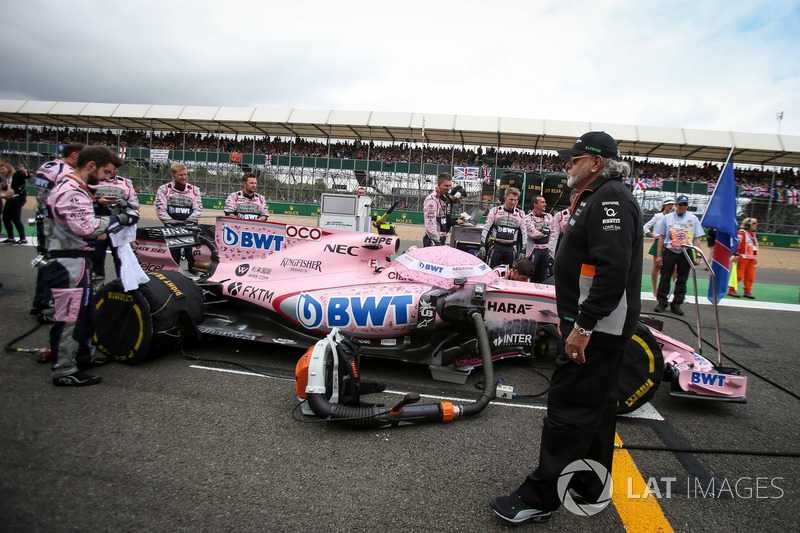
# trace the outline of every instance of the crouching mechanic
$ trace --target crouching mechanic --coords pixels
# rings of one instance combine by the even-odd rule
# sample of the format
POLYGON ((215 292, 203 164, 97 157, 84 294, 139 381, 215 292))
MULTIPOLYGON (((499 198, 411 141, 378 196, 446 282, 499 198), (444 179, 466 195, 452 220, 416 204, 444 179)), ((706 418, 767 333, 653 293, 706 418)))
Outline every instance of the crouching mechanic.
POLYGON ((54 188, 46 200, 53 218, 51 234, 47 236, 49 263, 42 269, 44 278, 51 290, 55 308, 54 317, 55 322, 50 332, 50 346, 52 354, 51 375, 54 384, 62 386, 84 386, 99 383, 102 378, 84 373, 86 369, 109 362, 105 356, 96 354, 90 342, 95 330, 95 320, 91 278, 91 250, 85 239, 94 239, 108 231, 115 231, 123 226, 135 224, 138 220, 138 213, 131 208, 124 209, 119 215, 97 216, 94 210, 94 197, 88 187, 111 177, 123 161, 107 147, 93 146, 81 151, 78 157, 76 171, 64 177, 54 188))
POLYGON ((250 220, 267 221, 269 213, 263 196, 255 192, 257 185, 257 178, 254 172, 245 173, 242 179, 242 190, 231 193, 226 200, 224 210, 224 215, 246 220, 250 220))

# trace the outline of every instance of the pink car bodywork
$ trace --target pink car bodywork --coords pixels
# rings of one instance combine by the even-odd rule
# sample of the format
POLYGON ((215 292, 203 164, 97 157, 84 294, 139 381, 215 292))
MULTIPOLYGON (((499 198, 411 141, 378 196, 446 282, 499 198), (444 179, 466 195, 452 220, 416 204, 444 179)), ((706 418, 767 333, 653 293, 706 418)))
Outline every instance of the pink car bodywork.
MULTIPOLYGON (((442 302, 470 296, 469 288, 481 283, 486 286, 485 319, 493 347, 493 359, 533 356, 533 345, 542 335, 556 336, 557 319, 554 286, 511 281, 500 277, 477 257, 450 247, 412 248, 393 259, 399 248, 399 237, 343 230, 219 217, 214 228, 214 248, 199 246, 196 258, 209 264, 208 271, 197 282, 219 296, 215 304, 246 310, 220 318, 217 306, 197 328, 204 333, 307 348, 335 327, 353 336, 365 354, 428 364, 436 377, 455 381, 447 377, 470 370, 481 359, 464 344, 466 334, 457 330, 440 342, 436 335, 454 326, 442 317, 442 302), (449 357, 446 350, 461 343, 461 351, 453 350, 449 357)), ((646 349, 652 366, 660 363, 662 353, 675 395, 738 402, 746 401, 747 377, 717 372, 716 367, 689 346, 650 327, 657 344, 646 349)), ((151 230, 152 239, 145 233, 132 244, 144 270, 177 270, 167 248, 197 241, 184 231, 167 229, 163 239, 151 230)))

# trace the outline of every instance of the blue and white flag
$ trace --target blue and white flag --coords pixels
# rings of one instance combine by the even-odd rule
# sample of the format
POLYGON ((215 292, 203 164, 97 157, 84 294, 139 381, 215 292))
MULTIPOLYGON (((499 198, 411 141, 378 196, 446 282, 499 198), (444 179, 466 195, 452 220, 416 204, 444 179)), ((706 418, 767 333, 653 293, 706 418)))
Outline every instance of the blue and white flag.
POLYGON ((732 157, 729 157, 727 162, 714 189, 714 192, 706 211, 701 221, 702 226, 717 229, 716 240, 713 253, 712 270, 715 276, 715 283, 709 283, 708 298, 713 303, 718 303, 727 292, 730 275, 731 256, 735 253, 738 246, 738 227, 736 215, 737 208, 736 199, 736 190, 732 157))

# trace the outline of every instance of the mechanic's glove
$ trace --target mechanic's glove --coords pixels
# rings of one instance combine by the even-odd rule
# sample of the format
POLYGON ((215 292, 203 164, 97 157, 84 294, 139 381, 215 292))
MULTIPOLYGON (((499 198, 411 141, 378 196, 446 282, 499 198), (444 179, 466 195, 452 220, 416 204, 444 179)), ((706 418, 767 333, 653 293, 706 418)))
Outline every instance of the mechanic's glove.
POLYGON ((549 237, 551 234, 551 228, 548 226, 544 226, 540 229, 540 233, 541 231, 543 237, 549 237))
POLYGON ((483 246, 481 246, 476 254, 476 257, 483 261, 485 261, 486 257, 486 248, 483 246))
POLYGON ((121 226, 130 226, 138 223, 139 219, 139 214, 136 210, 128 207, 118 215, 119 222, 121 226))
POLYGON ((128 208, 129 206, 128 202, 121 198, 118 198, 115 205, 122 208, 128 208))

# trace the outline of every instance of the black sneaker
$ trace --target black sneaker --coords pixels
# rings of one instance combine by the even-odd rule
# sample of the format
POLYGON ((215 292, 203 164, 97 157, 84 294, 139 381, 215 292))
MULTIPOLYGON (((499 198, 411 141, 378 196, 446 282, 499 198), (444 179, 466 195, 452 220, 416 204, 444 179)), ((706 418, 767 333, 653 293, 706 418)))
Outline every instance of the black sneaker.
POLYGON ((683 316, 684 314, 679 304, 671 304, 670 308, 673 313, 680 316, 683 316))
POLYGON ((97 354, 93 360, 88 363, 82 364, 77 364, 79 371, 84 371, 96 367, 103 366, 111 362, 111 358, 101 354, 97 354))
POLYGON ((53 384, 57 386, 86 386, 100 383, 103 379, 99 376, 93 376, 77 371, 78 372, 56 378, 53 379, 53 384))
POLYGON ((39 323, 44 324, 52 324, 56 322, 54 314, 46 312, 42 312, 35 317, 39 323))
POLYGON ((666 309, 666 305, 662 303, 658 303, 654 309, 655 312, 660 313, 665 311, 666 309))
POLYGON ((0 241, 0 243, 5 244, 16 244, 16 240, 15 240, 11 238, 7 238, 6 240, 0 241))
POLYGON ((498 497, 491 501, 491 506, 497 516, 506 521, 512 524, 521 524, 528 521, 541 522, 551 519, 552 511, 543 511, 533 508, 524 501, 518 493, 515 492, 510 495, 498 497))

